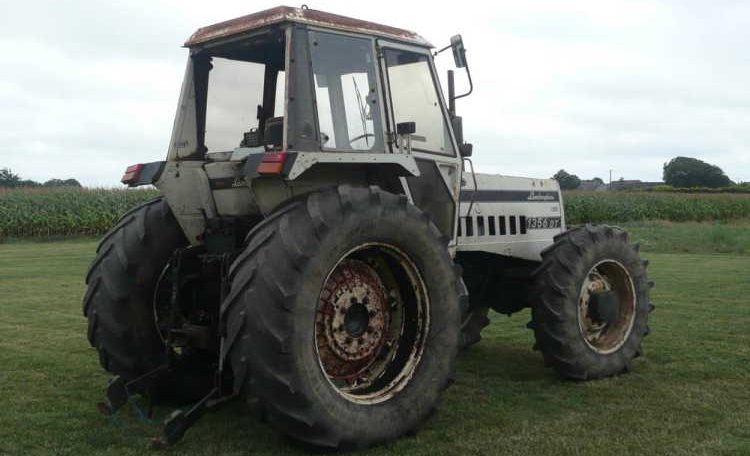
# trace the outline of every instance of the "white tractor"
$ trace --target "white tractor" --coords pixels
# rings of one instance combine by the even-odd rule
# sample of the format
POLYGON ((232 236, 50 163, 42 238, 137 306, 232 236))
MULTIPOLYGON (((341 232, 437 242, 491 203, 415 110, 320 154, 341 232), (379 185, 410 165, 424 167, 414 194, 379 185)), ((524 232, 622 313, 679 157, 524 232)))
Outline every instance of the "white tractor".
POLYGON ((165 423, 163 444, 175 443, 205 410, 233 398, 257 398, 268 422, 285 435, 316 446, 338 448, 361 447, 381 443, 417 430, 429 416, 452 381, 458 349, 478 342, 490 308, 507 315, 531 307, 535 341, 547 364, 563 377, 584 380, 623 374, 640 353, 651 305, 645 263, 623 229, 592 224, 567 230, 559 185, 553 180, 474 174, 455 103, 454 75, 449 70, 445 101, 432 58, 448 48, 471 81, 461 36, 433 55, 433 45, 413 32, 305 8, 279 7, 199 29, 185 42, 189 56, 166 161, 130 166, 122 180, 127 186, 155 185, 164 196, 128 212, 102 240, 87 277, 84 311, 89 323, 88 336, 106 370, 113 374, 102 409, 111 414, 137 394, 195 402, 188 410, 176 410, 165 423))

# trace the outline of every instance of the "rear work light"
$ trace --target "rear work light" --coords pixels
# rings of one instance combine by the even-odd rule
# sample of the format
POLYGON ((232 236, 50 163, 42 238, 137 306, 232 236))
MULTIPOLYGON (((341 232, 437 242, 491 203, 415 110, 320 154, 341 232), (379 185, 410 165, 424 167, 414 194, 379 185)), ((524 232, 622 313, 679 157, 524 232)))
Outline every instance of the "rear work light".
POLYGON ((257 166, 257 173, 261 175, 277 175, 282 173, 288 154, 285 152, 277 152, 273 153, 265 153, 260 164, 257 166))
POLYGON ((145 165, 143 164, 135 164, 137 165, 132 165, 127 168, 121 180, 122 184, 133 185, 137 181, 140 176, 141 171, 144 169, 145 165))

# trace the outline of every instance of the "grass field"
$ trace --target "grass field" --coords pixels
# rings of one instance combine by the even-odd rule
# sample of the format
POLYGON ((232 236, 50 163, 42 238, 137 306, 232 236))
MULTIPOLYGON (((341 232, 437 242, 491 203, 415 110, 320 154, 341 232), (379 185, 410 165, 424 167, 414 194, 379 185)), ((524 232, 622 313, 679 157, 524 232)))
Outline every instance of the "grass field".
POLYGON ((638 241, 644 250, 668 253, 727 253, 746 254, 750 253, 750 219, 742 219, 729 222, 685 222, 677 223, 666 221, 653 221, 629 222, 620 224, 638 241))
MULTIPOLYGON (((539 354, 531 351, 532 335, 525 328, 528 312, 508 318, 495 314, 482 342, 460 356, 457 382, 448 390, 442 407, 419 434, 360 454, 373 455, 629 455, 633 454, 750 455, 750 288, 750 257, 741 228, 728 228, 731 233, 712 238, 713 224, 684 229, 686 242, 665 242, 664 225, 631 226, 637 237, 644 237, 652 278, 658 284, 651 295, 657 307, 651 318, 652 335, 647 338, 644 357, 635 361, 632 374, 588 383, 562 382, 543 366, 539 354), (659 253, 655 251, 720 251, 717 241, 730 238, 734 254, 659 253)), ((84 291, 83 276, 95 249, 95 241, 85 239, 45 243, 20 242, 0 245, 0 455, 127 455, 146 454, 148 438, 157 434, 157 424, 144 422, 130 409, 109 418, 99 415, 94 404, 101 399, 107 376, 100 368, 95 351, 87 345, 80 303, 84 291)), ((305 454, 256 419, 255 406, 236 403, 205 417, 170 454, 235 455, 305 454)), ((161 409, 156 414, 162 416, 169 410, 161 409)))

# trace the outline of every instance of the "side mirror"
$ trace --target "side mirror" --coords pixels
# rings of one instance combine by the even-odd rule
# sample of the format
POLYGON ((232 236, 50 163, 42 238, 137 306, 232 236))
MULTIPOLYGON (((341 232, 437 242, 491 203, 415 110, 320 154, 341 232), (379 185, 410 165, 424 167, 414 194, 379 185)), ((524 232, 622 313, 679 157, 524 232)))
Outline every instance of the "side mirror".
POLYGON ((399 135, 410 135, 416 132, 416 122, 400 122, 402 123, 397 123, 396 128, 396 133, 399 135))
POLYGON ((470 143, 462 143, 464 144, 459 144, 459 152, 461 157, 463 158, 467 158, 472 156, 473 149, 473 145, 470 143))
POLYGON ((462 38, 460 34, 452 36, 450 40, 453 53, 455 66, 459 68, 463 68, 467 66, 465 50, 462 40, 462 38))

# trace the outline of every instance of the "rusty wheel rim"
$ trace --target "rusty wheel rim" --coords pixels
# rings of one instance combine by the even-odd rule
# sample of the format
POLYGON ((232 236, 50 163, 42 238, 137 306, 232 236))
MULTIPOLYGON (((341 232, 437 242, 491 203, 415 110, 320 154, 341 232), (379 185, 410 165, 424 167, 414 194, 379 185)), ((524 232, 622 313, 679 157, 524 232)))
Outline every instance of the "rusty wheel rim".
POLYGON ((579 330, 589 348, 598 353, 605 354, 613 353, 621 348, 627 340, 632 330, 635 319, 636 307, 636 294, 632 278, 626 267, 616 260, 602 260, 590 269, 582 285, 579 297, 578 316, 579 330), (609 321, 603 321, 597 317, 591 306, 595 293, 612 292, 616 300, 616 317, 609 321))
POLYGON ((413 261, 401 250, 391 245, 380 243, 368 243, 351 250, 341 258, 327 276, 319 297, 315 323, 315 347, 320 366, 328 381, 339 394, 354 403, 371 404, 385 401, 392 397, 408 383, 420 361, 429 326, 429 302, 425 284, 413 261))

